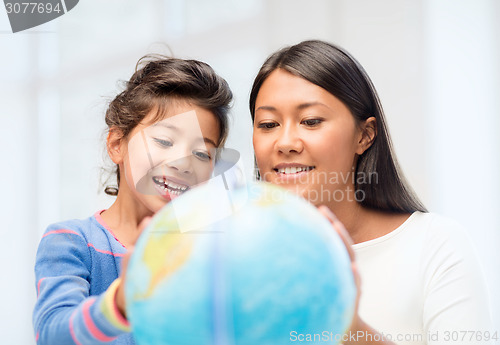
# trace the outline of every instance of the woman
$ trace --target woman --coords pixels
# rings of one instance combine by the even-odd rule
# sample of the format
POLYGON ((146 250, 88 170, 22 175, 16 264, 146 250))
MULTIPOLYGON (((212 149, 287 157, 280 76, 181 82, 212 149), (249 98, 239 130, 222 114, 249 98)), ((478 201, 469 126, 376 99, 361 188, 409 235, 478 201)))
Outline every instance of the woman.
POLYGON ((302 196, 321 209, 339 231, 345 226, 352 240, 356 259, 353 263, 354 274, 361 277, 363 294, 358 295, 358 306, 351 327, 351 336, 346 343, 367 344, 471 344, 488 343, 494 336, 490 328, 491 323, 485 287, 476 258, 465 233, 455 222, 428 212, 408 185, 400 172, 393 152, 381 105, 373 85, 366 73, 357 61, 340 48, 322 41, 306 41, 273 53, 265 62, 254 81, 250 97, 250 109, 254 126, 253 141, 259 176, 263 180, 280 185, 302 196))

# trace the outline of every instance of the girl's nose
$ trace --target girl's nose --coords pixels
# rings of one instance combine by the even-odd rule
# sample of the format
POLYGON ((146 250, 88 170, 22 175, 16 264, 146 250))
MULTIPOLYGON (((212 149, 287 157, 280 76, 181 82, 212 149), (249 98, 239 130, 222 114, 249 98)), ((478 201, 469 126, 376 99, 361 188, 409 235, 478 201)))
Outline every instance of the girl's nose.
POLYGON ((288 125, 281 127, 284 129, 278 133, 279 136, 276 143, 276 147, 278 151, 285 154, 296 153, 301 153, 303 149, 303 144, 302 140, 299 135, 298 130, 294 125, 288 125))
POLYGON ((180 158, 178 158, 170 160, 166 160, 166 165, 170 168, 182 174, 191 174, 192 170, 191 155, 188 155, 184 153, 180 158))

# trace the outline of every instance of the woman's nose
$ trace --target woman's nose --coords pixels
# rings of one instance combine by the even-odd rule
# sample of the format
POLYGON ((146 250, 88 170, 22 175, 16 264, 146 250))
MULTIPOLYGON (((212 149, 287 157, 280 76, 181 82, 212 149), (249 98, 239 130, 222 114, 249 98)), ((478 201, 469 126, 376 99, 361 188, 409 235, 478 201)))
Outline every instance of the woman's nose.
POLYGON ((301 153, 303 149, 303 144, 302 140, 299 135, 298 130, 294 125, 288 125, 281 127, 283 128, 278 134, 279 136, 276 143, 276 147, 278 151, 285 154, 296 153, 301 153))

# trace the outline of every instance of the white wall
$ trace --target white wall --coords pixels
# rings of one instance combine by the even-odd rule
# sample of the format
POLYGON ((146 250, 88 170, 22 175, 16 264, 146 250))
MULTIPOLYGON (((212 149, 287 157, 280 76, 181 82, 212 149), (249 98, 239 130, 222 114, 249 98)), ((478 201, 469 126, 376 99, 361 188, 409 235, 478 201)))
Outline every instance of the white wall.
POLYGON ((490 289, 490 298, 495 309, 494 313, 497 329, 500 324, 500 298, 498 293, 500 286, 500 255, 498 249, 500 242, 500 181, 500 139, 498 135, 500 102, 500 52, 499 29, 500 9, 498 2, 487 0, 458 2, 449 0, 432 1, 428 0, 425 5, 425 26, 426 34, 424 59, 426 64, 425 94, 428 141, 429 145, 427 175, 432 177, 429 181, 431 208, 458 220, 467 227, 482 259, 490 289))
MULTIPOLYGON (((31 311, 35 298, 33 267, 34 254, 41 234, 48 223, 63 219, 85 217, 110 204, 112 199, 99 193, 99 170, 102 165, 105 102, 119 91, 117 81, 129 78, 138 58, 149 52, 167 52, 166 44, 176 56, 203 59, 227 79, 235 92, 234 121, 228 145, 239 150, 246 159, 244 163, 250 173, 252 166, 251 131, 247 104, 251 81, 267 55, 280 47, 311 38, 324 39, 344 46, 362 63, 377 87, 385 109, 397 154, 408 179, 430 209, 457 219, 469 229, 479 250, 489 282, 494 310, 500 310, 500 301, 494 292, 500 290, 500 254, 496 247, 500 244, 499 187, 500 144, 498 140, 500 75, 499 62, 500 4, 493 0, 310 0, 257 0, 253 1, 203 0, 134 1, 130 0, 85 0, 59 19, 23 33, 11 34, 6 14, 0 9, 0 101, 2 166, 0 177, 4 184, 4 197, 0 204, 4 221, 0 234, 4 248, 0 253, 0 264, 3 277, 0 298, 0 344, 32 344, 31 311)), ((500 331, 500 317, 496 311, 496 328, 500 331)))

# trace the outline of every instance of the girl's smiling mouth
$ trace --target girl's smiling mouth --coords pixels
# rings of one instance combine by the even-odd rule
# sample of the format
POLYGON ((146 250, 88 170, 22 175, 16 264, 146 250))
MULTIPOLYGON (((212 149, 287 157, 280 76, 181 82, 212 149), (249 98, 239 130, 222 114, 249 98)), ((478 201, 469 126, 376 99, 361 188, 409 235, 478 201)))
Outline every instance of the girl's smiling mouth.
POLYGON ((177 180, 175 181, 168 177, 164 176, 153 176, 152 179, 154 183, 155 189, 159 192, 162 197, 167 198, 175 197, 180 195, 189 190, 190 186, 184 183, 177 180))

